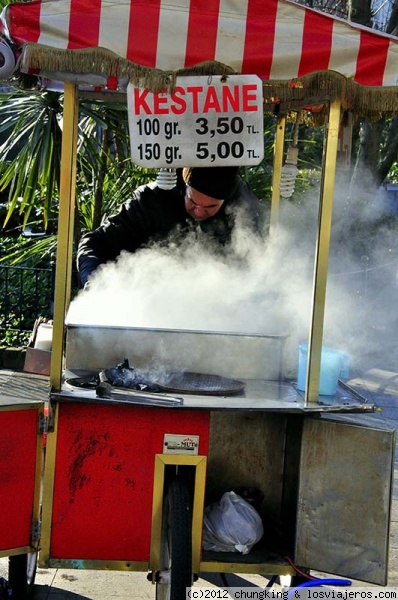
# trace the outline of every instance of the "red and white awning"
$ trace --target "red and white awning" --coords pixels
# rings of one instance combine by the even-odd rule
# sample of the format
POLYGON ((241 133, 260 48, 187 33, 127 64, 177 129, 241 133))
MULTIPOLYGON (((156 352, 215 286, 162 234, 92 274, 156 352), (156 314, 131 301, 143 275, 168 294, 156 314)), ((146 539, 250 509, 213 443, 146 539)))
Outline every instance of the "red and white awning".
POLYGON ((264 80, 287 80, 303 77, 309 73, 326 70, 334 71, 364 86, 396 86, 398 74, 398 38, 379 33, 371 29, 358 26, 285 0, 36 0, 29 3, 12 3, 4 9, 1 19, 4 36, 19 45, 36 44, 60 50, 73 50, 103 47, 123 59, 144 67, 174 72, 207 61, 217 61, 239 73, 256 74, 264 80))

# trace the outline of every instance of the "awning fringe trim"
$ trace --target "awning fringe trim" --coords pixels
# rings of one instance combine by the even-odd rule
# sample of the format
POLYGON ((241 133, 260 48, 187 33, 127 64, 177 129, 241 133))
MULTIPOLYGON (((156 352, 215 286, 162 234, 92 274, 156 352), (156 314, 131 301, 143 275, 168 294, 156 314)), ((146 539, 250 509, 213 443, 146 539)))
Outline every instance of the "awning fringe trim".
MULTIPOLYGON (((61 80, 67 80, 69 73, 72 80, 84 82, 89 75, 98 75, 106 78, 113 77, 127 80, 156 92, 163 90, 173 91, 177 76, 186 75, 229 75, 237 72, 226 65, 215 61, 201 63, 189 68, 166 71, 143 66, 133 63, 104 48, 94 48, 78 50, 63 50, 37 44, 26 44, 23 48, 20 64, 21 72, 28 73, 44 71, 62 74, 61 80)), ((302 78, 286 81, 278 80, 264 81, 264 101, 286 102, 316 98, 327 101, 340 98, 344 107, 364 116, 374 116, 380 113, 398 113, 398 87, 372 87, 361 85, 334 71, 322 71, 312 73, 302 78)))

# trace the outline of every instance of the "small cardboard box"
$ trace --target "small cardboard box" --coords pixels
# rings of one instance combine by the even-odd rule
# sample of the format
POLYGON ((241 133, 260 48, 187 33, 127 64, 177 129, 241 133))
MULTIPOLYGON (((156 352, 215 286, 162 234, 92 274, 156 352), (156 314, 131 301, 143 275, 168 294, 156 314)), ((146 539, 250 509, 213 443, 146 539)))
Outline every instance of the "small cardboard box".
POLYGON ((25 372, 43 375, 50 375, 51 351, 47 351, 31 347, 27 347, 24 368, 24 372, 25 372))

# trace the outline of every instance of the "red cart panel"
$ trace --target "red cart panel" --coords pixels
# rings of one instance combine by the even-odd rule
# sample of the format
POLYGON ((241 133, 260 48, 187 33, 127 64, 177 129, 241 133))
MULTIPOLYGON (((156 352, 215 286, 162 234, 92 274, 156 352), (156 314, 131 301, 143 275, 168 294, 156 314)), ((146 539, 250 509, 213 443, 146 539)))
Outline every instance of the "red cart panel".
POLYGON ((163 439, 165 433, 199 436, 199 454, 208 454, 209 412, 80 403, 60 403, 58 420, 50 554, 51 558, 66 559, 149 561, 152 512, 152 503, 155 454, 163 452, 163 439))
POLYGON ((6 550, 30 545, 34 501, 38 427, 38 413, 37 409, 9 409, 0 412, 0 509, 0 550, 6 550))

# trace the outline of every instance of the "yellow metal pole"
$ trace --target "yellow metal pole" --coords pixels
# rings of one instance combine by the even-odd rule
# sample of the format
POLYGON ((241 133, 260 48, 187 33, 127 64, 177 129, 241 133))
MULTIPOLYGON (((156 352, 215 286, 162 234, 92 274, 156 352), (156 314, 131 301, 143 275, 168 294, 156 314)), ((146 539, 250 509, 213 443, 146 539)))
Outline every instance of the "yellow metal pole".
POLYGON ((277 120, 275 139, 273 164, 272 185, 271 211, 270 220, 270 233, 273 233, 278 223, 280 199, 280 184, 282 168, 284 143, 286 122, 286 116, 280 116, 277 120))
POLYGON ((77 146, 78 103, 76 85, 66 81, 64 91, 63 128, 60 185, 60 200, 58 224, 54 309, 53 340, 50 376, 50 382, 53 390, 60 390, 61 384, 65 316, 70 300, 72 263, 75 198, 76 162, 77 146))
POLYGON ((333 204, 334 185, 335 179, 339 129, 341 108, 340 100, 335 100, 330 105, 328 122, 326 126, 325 145, 324 149, 322 179, 318 226, 318 231, 314 272, 313 298, 311 322, 309 335, 305 402, 318 402, 318 396, 324 317, 325 309, 328 263, 330 244, 333 204))
POLYGON ((192 524, 192 569, 195 574, 200 571, 200 563, 203 519, 206 473, 207 458, 203 456, 167 455, 157 454, 155 458, 154 485, 152 512, 152 524, 151 535, 149 568, 154 571, 162 567, 160 564, 160 552, 162 529, 165 467, 168 465, 189 465, 195 467, 195 483, 193 503, 192 524))
POLYGON ((198 573, 200 570, 200 564, 202 540, 203 519, 204 513, 205 491, 207 461, 207 457, 203 456, 201 460, 197 462, 196 466, 194 495, 192 521, 192 569, 194 573, 198 573))
POLYGON ((50 416, 53 423, 53 430, 47 433, 45 462, 44 463, 43 493, 42 504, 42 527, 40 543, 41 547, 39 558, 39 566, 47 569, 50 556, 51 542, 51 531, 53 507, 53 502, 55 475, 56 455, 56 448, 58 427, 59 403, 55 403, 54 411, 50 416))
MULTIPOLYGON (((36 453, 35 481, 33 503, 33 515, 32 513, 33 522, 39 523, 41 518, 41 486, 43 470, 44 459, 43 438, 43 434, 40 429, 37 436, 36 453)), ((44 403, 39 410, 38 417, 44 423, 45 416, 44 411, 44 403)), ((36 539, 33 540, 33 547, 38 550, 40 543, 38 535, 36 539)))

